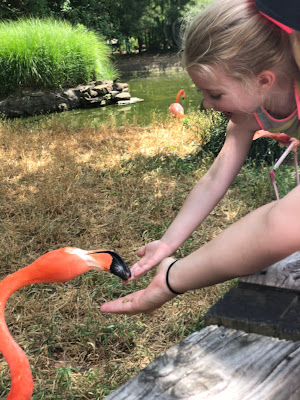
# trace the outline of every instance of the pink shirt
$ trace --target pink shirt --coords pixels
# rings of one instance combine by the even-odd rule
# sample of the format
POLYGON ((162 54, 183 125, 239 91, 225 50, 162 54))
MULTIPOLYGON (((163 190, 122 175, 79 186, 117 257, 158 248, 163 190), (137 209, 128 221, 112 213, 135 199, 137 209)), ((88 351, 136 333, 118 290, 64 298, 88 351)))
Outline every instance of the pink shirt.
POLYGON ((271 116, 265 108, 261 106, 255 111, 254 115, 261 129, 266 130, 272 133, 280 132, 281 133, 286 133, 289 137, 294 137, 300 140, 300 85, 296 81, 294 86, 295 92, 295 98, 297 107, 291 115, 283 119, 277 119, 271 116))

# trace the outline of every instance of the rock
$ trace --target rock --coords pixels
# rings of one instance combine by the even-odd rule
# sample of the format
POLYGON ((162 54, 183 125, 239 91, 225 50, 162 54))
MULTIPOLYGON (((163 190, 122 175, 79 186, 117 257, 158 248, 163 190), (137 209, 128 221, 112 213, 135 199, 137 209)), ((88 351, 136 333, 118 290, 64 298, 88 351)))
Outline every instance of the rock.
POLYGON ((108 93, 109 93, 109 89, 106 84, 102 84, 100 85, 96 85, 94 88, 95 92, 96 90, 99 95, 104 95, 108 93))
POLYGON ((126 105, 135 103, 144 101, 144 99, 142 99, 135 97, 131 97, 130 100, 121 100, 116 103, 119 105, 126 105))
POLYGON ((68 105, 65 103, 61 103, 58 105, 58 109, 61 111, 67 111, 68 109, 68 105))
POLYGON ((79 85, 75 88, 78 89, 81 93, 86 92, 89 90, 91 86, 87 85, 79 85))
POLYGON ((96 90, 90 89, 89 88, 89 92, 90 96, 94 98, 98 96, 98 92, 96 90))
POLYGON ((26 91, 22 93, 25 96, 36 97, 40 97, 44 95, 44 92, 40 91, 36 91, 28 92, 30 91, 26 91))
POLYGON ((70 109, 74 109, 79 107, 80 105, 80 99, 78 95, 74 89, 68 89, 62 92, 62 96, 66 98, 68 101, 70 109))
POLYGON ((114 98, 116 101, 123 100, 130 100, 130 96, 131 97, 129 92, 121 92, 117 94, 114 98))
POLYGON ((78 85, 73 88, 68 88, 58 92, 48 92, 40 90, 29 90, 23 91, 19 94, 12 94, 2 101, 0 101, 0 113, 5 117, 11 118, 43 114, 45 113, 60 112, 78 108, 86 108, 104 106, 114 104, 119 104, 123 101, 126 104, 131 104, 131 97, 127 83, 118 83, 111 81, 100 80, 78 85))
POLYGON ((92 107, 98 106, 96 105, 102 106, 106 105, 106 100, 102 97, 91 97, 89 98, 87 97, 84 99, 86 103, 85 106, 87 107, 94 106, 92 107))
POLYGON ((128 84, 126 83, 122 83, 114 82, 113 85, 113 90, 123 91, 124 89, 128 88, 128 84))

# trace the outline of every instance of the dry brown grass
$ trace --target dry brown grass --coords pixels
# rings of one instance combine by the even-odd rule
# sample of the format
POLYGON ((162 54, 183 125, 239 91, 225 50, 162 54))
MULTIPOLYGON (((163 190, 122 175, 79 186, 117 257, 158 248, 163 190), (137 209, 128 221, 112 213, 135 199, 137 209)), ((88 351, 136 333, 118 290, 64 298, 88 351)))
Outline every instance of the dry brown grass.
MULTIPOLYGON (((117 250, 130 265, 136 261, 135 251, 146 242, 160 237, 182 204, 188 192, 207 168, 206 162, 193 159, 201 140, 196 133, 174 120, 153 124, 149 127, 104 125, 94 128, 90 126, 75 127, 67 118, 64 122, 51 118, 36 122, 13 121, 0 126, 0 141, 1 171, 0 196, 1 227, 0 231, 1 277, 25 266, 47 251, 70 245, 86 249, 109 248, 117 250)), ((116 277, 92 272, 64 285, 58 284, 33 285, 21 290, 12 296, 7 305, 6 320, 14 337, 27 353, 33 370, 35 385, 35 399, 101 399, 144 367, 167 348, 201 327, 204 313, 229 287, 231 283, 184 294, 152 314, 132 317, 100 314, 99 309, 100 304, 146 286, 155 272, 151 271, 147 276, 124 286, 116 277)), ((248 206, 239 198, 238 190, 233 188, 212 214, 178 252, 177 257, 185 255, 212 238, 228 225, 245 214, 248 206)), ((0 359, 0 398, 4 397, 10 384, 5 360, 0 359)), ((211 122, 203 119, 203 127, 211 122)))

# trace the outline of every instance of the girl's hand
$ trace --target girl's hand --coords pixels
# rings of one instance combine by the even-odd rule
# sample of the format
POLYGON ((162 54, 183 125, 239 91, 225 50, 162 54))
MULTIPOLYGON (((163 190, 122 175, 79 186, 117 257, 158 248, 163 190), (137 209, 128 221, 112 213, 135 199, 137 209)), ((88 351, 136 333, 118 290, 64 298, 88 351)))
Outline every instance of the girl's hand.
POLYGON ((136 278, 144 274, 152 268, 160 263, 164 259, 170 256, 173 252, 171 248, 161 240, 157 240, 147 244, 147 245, 137 251, 137 255, 142 258, 136 263, 132 266, 131 270, 132 276, 127 282, 136 278))
POLYGON ((166 273, 169 266, 174 260, 173 258, 167 258, 159 265, 157 274, 147 288, 118 299, 114 301, 105 303, 101 306, 100 311, 108 313, 129 314, 147 313, 153 311, 161 306, 168 301, 172 300, 175 296, 168 288, 166 284, 166 273))

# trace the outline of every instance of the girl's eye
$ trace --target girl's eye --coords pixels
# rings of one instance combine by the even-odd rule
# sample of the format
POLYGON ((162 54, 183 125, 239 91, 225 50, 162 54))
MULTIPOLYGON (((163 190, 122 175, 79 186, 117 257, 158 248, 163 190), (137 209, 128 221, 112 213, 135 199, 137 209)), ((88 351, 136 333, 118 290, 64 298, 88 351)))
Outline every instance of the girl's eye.
POLYGON ((217 100, 221 98, 222 96, 222 94, 214 95, 211 94, 210 97, 213 99, 217 100))

